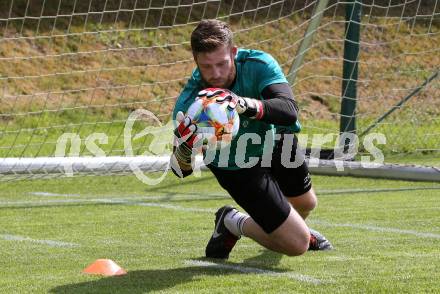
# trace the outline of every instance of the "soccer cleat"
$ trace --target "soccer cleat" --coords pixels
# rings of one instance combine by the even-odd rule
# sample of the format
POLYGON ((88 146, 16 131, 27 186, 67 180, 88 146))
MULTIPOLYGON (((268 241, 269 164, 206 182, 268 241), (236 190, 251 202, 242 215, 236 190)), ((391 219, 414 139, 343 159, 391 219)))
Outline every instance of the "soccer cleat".
POLYGON ((208 243, 205 251, 206 257, 211 258, 227 259, 229 256, 229 254, 239 238, 233 234, 228 230, 224 224, 224 219, 227 213, 228 213, 235 208, 228 206, 222 206, 216 213, 215 224, 215 228, 213 233, 208 243))
POLYGON ((308 250, 310 251, 325 250, 331 250, 334 248, 331 244, 323 235, 318 232, 314 230, 310 229, 310 234, 311 236, 308 250))

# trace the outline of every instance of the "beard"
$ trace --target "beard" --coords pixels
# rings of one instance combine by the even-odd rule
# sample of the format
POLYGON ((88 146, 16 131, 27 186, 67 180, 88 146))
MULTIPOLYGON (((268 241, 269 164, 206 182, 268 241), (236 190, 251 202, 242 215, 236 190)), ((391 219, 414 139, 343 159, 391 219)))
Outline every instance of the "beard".
POLYGON ((201 71, 200 72, 202 81, 206 87, 221 88, 222 88, 226 89, 230 87, 235 79, 236 71, 235 67, 234 65, 226 78, 226 79, 208 80, 204 77, 201 71))

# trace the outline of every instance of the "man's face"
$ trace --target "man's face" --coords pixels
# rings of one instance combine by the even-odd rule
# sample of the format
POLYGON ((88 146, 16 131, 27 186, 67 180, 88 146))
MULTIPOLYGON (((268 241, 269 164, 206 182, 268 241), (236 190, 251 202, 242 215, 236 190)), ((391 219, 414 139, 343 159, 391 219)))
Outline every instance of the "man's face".
POLYGON ((208 87, 227 88, 231 85, 235 78, 235 68, 234 59, 237 52, 237 47, 232 47, 224 46, 220 47, 214 51, 210 52, 197 53, 194 57, 196 63, 199 69, 202 76, 203 81, 207 84, 208 87))

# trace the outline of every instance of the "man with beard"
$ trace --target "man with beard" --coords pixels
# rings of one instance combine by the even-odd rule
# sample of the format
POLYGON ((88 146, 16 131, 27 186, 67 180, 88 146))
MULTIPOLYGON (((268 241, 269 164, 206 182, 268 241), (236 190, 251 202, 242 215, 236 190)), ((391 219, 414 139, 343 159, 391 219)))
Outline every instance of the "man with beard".
POLYGON ((288 141, 292 146, 289 159, 295 158, 297 146, 297 137, 292 135, 300 131, 300 125, 297 118, 298 108, 291 89, 277 61, 270 55, 262 51, 237 48, 233 43, 233 33, 226 23, 216 20, 202 20, 191 34, 191 46, 194 59, 197 66, 176 102, 172 117, 177 121, 175 133, 176 143, 171 160, 171 165, 173 172, 181 178, 192 174, 191 157, 196 139, 194 133, 197 127, 185 113, 201 91, 201 95, 207 95, 221 103, 229 103, 230 108, 235 108, 240 116, 240 126, 238 134, 231 142, 229 158, 226 164, 222 163, 217 153, 212 162, 208 162, 208 167, 216 177, 219 183, 246 212, 241 212, 231 206, 221 207, 216 213, 215 228, 206 248, 206 257, 226 259, 239 238, 243 236, 249 237, 268 249, 291 256, 301 255, 308 250, 327 250, 332 248, 330 242, 316 231, 309 229, 304 220, 315 207, 317 203, 306 162, 302 161, 297 167, 286 167, 282 155, 283 144, 288 141), (253 166, 243 167, 236 163, 237 141, 240 136, 248 133, 257 134, 261 139, 261 144, 251 144, 245 148, 245 159, 257 158, 258 162, 253 166), (264 146, 271 146, 271 161, 263 160, 264 146), (271 145, 263 141, 272 130, 274 134, 271 145))

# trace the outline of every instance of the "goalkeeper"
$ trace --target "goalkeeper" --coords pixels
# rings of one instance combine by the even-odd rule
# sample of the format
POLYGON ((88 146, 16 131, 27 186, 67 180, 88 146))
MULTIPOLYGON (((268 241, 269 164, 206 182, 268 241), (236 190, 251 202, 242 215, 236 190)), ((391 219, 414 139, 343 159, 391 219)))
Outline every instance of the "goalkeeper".
POLYGON ((210 258, 228 258, 231 250, 241 236, 249 237, 268 249, 291 256, 301 255, 308 250, 325 250, 333 248, 328 240, 316 231, 309 229, 304 220, 315 207, 318 201, 313 190, 307 164, 303 161, 297 168, 288 168, 284 166, 281 156, 283 144, 293 137, 290 158, 295 159, 297 144, 296 136, 291 135, 300 130, 297 114, 298 109, 290 87, 278 63, 267 53, 255 50, 239 49, 233 45, 233 33, 226 23, 216 20, 202 20, 193 31, 191 37, 191 46, 194 59, 197 66, 176 102, 173 115, 178 124, 175 131, 176 143, 171 161, 171 166, 174 173, 182 178, 192 173, 191 157, 194 145, 196 125, 192 124, 190 118, 184 115, 201 90, 208 88, 218 88, 212 96, 220 103, 229 103, 229 107, 234 107, 240 115, 240 126, 238 135, 232 140, 228 162, 223 165, 217 153, 208 166, 217 179, 219 183, 246 212, 241 212, 230 206, 221 207, 216 213, 215 228, 206 248, 206 256, 210 258), (245 150, 245 159, 258 158, 258 164, 247 169, 236 163, 237 141, 241 134, 252 133, 260 136, 262 144, 249 144, 245 150), (272 147, 272 156, 270 164, 263 164, 264 145, 272 147), (264 144, 265 134, 273 129, 280 138, 272 137, 272 144, 264 144))

